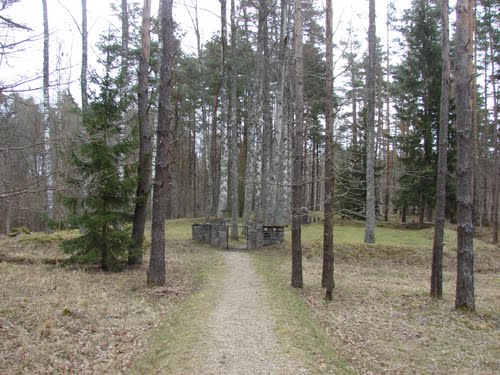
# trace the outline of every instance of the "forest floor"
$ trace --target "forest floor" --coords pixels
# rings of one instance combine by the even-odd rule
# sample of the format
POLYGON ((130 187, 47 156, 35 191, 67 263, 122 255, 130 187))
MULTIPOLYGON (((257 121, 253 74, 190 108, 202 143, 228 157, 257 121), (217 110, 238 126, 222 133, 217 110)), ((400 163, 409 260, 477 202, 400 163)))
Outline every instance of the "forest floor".
POLYGON ((33 234, 15 238, 0 237, 0 374, 142 374, 146 373, 191 374, 283 373, 436 374, 464 373, 477 374, 499 373, 500 367, 500 290, 499 286, 500 256, 498 248, 476 240, 476 313, 464 313, 453 309, 455 272, 454 231, 446 232, 444 300, 436 301, 428 296, 432 235, 432 228, 420 230, 388 227, 377 227, 377 245, 362 245, 362 227, 344 222, 336 225, 334 302, 323 301, 323 290, 319 285, 321 270, 321 223, 303 226, 304 288, 298 291, 289 286, 290 258, 290 242, 253 252, 216 250, 191 243, 189 220, 167 223, 167 287, 149 289, 145 284, 146 258, 143 266, 121 273, 103 273, 98 270, 73 266, 62 268, 57 264, 63 258, 58 247, 59 240, 76 233, 33 234))

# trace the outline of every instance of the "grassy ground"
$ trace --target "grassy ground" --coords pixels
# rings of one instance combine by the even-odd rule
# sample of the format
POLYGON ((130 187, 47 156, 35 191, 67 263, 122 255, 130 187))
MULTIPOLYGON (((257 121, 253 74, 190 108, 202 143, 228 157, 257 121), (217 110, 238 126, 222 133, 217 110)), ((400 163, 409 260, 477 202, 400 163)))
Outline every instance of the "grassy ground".
POLYGON ((186 222, 167 223, 167 287, 150 289, 146 287, 147 254, 143 266, 121 273, 105 273, 87 268, 73 267, 62 268, 53 264, 65 258, 58 247, 60 239, 78 234, 70 232, 57 233, 49 235, 36 233, 18 238, 0 238, 0 369, 0 374, 117 374, 127 372, 132 364, 150 350, 159 326, 167 316, 175 316, 176 306, 185 301, 204 284, 209 274, 217 272, 218 254, 213 249, 193 245, 190 241, 181 240, 191 234, 186 222))
MULTIPOLYGON (((322 227, 320 223, 304 226, 303 234, 304 268, 304 289, 293 293, 296 299, 307 305, 313 320, 327 338, 325 344, 347 362, 356 373, 367 374, 450 374, 454 373, 491 374, 499 371, 499 328, 500 324, 499 249, 476 240, 476 271, 475 278, 477 314, 467 314, 454 310, 454 287, 456 266, 453 231, 447 231, 446 236, 448 244, 445 251, 445 297, 441 302, 428 297, 432 241, 432 229, 417 230, 401 228, 377 228, 377 245, 366 246, 362 244, 363 230, 361 226, 337 225, 335 232, 335 279, 334 302, 328 303, 323 301, 323 290, 320 286, 321 275, 322 227)), ((290 262, 290 242, 270 249, 265 249, 256 253, 257 262, 271 267, 265 273, 275 294, 283 294, 282 287, 289 284, 290 262)), ((306 340, 302 340, 298 345, 307 345, 306 340)), ((325 354, 317 358, 324 361, 325 354)))
MULTIPOLYGON (((454 310, 455 254, 455 231, 446 232, 445 265, 445 298, 439 302, 427 296, 431 257, 432 229, 415 230, 393 226, 377 228, 377 245, 363 246, 363 226, 344 223, 335 226, 336 255, 334 302, 323 302, 323 291, 319 285, 321 268, 322 224, 304 225, 303 240, 305 288, 299 291, 289 288, 290 264, 290 242, 254 252, 255 263, 268 282, 278 322, 278 334, 293 338, 283 341, 289 354, 296 356, 306 353, 304 359, 313 373, 408 374, 448 374, 455 373, 490 374, 499 372, 500 283, 499 249, 476 240, 475 280, 477 313, 467 314, 454 310)), ((167 223, 167 288, 147 289, 145 281, 147 257, 143 266, 123 273, 105 273, 78 267, 61 268, 56 264, 64 257, 58 249, 59 240, 77 233, 33 234, 17 238, 0 238, 0 374, 133 373, 148 373, 159 362, 166 368, 183 368, 183 358, 201 334, 204 322, 218 297, 211 280, 223 274, 219 253, 207 247, 194 245, 191 241, 191 221, 183 219, 167 223)))
POLYGON ((271 307, 277 321, 277 333, 287 354, 298 359, 308 367, 309 373, 316 374, 334 373, 338 375, 354 373, 332 344, 332 338, 326 330, 315 321, 314 313, 309 307, 306 301, 292 289, 286 281, 284 269, 279 268, 280 272, 276 272, 283 260, 277 254, 269 254, 267 250, 254 253, 254 260, 258 270, 264 277, 271 297, 271 307))

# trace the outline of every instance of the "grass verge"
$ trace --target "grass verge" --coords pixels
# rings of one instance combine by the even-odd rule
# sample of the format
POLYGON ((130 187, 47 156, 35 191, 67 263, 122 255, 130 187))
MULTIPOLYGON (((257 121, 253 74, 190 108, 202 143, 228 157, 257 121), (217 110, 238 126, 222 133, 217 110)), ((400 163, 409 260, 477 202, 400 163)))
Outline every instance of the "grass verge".
POLYGON ((213 250, 206 250, 212 253, 212 261, 204 265, 196 276, 196 291, 180 303, 174 306, 156 329, 152 336, 148 341, 147 350, 134 364, 129 374, 144 374, 157 373, 170 374, 189 373, 197 368, 199 364, 194 362, 191 350, 199 340, 200 336, 204 331, 208 317, 215 308, 219 292, 216 288, 216 282, 225 274, 224 261, 219 253, 213 250))
POLYGON ((333 373, 341 375, 354 373, 337 353, 332 344, 331 339, 320 325, 314 321, 313 316, 307 305, 301 297, 300 292, 292 289, 287 282, 285 273, 275 266, 282 264, 283 260, 280 256, 267 254, 263 251, 254 252, 253 259, 258 271, 266 281, 266 286, 270 294, 270 305, 277 322, 277 334, 288 355, 295 356, 310 369, 312 374, 318 374, 333 373))

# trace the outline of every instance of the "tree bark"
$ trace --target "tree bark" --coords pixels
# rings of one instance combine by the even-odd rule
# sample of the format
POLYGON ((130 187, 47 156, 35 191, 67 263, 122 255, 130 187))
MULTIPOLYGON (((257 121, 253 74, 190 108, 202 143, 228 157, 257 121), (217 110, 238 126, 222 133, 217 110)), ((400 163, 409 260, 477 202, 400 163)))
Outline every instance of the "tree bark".
POLYGON ((152 135, 149 118, 148 80, 149 76, 150 42, 151 14, 151 0, 144 0, 142 17, 141 38, 141 51, 139 63, 138 84, 138 107, 139 141, 138 180, 136 195, 136 200, 133 223, 132 233, 132 237, 135 243, 135 248, 133 252, 129 254, 128 261, 130 265, 142 262, 142 247, 144 239, 145 224, 147 216, 148 200, 151 182, 152 139, 152 135))
POLYGON ((275 224, 284 225, 288 222, 283 213, 285 211, 284 196, 284 155, 285 151, 284 146, 284 137, 287 132, 284 120, 284 103, 285 85, 287 66, 286 57, 287 46, 288 0, 281 0, 280 46, 279 47, 279 68, 276 98, 275 123, 272 144, 272 156, 270 178, 270 197, 276 201, 275 207, 269 206, 269 209, 275 209, 269 215, 270 221, 275 224))
POLYGON ((261 91, 262 127, 262 141, 260 195, 260 211, 263 222, 267 224, 271 224, 269 216, 269 207, 275 207, 275 199, 270 199, 270 184, 276 183, 270 180, 270 167, 272 140, 272 124, 270 92, 269 55, 269 29, 268 24, 269 4, 269 0, 259 0, 259 21, 258 42, 261 46, 262 60, 261 85, 261 91))
POLYGON ((165 284, 166 271, 165 256, 165 224, 167 189, 168 167, 167 161, 168 157, 169 133, 172 114, 170 106, 173 74, 174 40, 174 27, 172 13, 173 0, 162 0, 160 10, 160 32, 161 52, 160 79, 158 113, 154 190, 153 195, 152 240, 150 261, 147 276, 148 285, 161 286, 165 284))
POLYGON ((333 107, 333 25, 332 20, 333 16, 332 5, 332 0, 326 0, 326 75, 325 112, 325 186, 324 213, 324 229, 322 286, 326 288, 325 297, 326 300, 332 300, 332 291, 334 287, 334 276, 333 227, 334 205, 334 180, 333 157, 334 150, 333 145, 333 122, 334 118, 333 107))
POLYGON ((81 92, 82 112, 86 113, 88 106, 87 86, 88 64, 88 42, 87 19, 87 0, 81 0, 82 8, 82 56, 81 79, 81 92))
POLYGON ((228 187, 228 140, 227 127, 228 123, 227 118, 228 103, 227 92, 227 64, 226 60, 227 46, 227 29, 226 0, 219 0, 221 7, 221 55, 222 59, 221 84, 221 92, 220 94, 221 106, 220 143, 221 154, 220 169, 219 192, 217 214, 218 217, 225 217, 225 212, 227 207, 228 187))
POLYGON ((433 252, 431 276, 430 291, 431 296, 438 298, 442 298, 443 288, 443 243, 445 219, 446 195, 447 165, 448 132, 449 112, 449 91, 450 69, 449 42, 449 23, 448 19, 449 5, 449 0, 441 0, 441 7, 442 45, 442 72, 441 83, 440 116, 437 180, 436 189, 436 208, 433 247, 433 252))
POLYGON ((52 172, 52 164, 50 126, 50 103, 49 58, 49 26, 48 19, 47 0, 42 0, 43 12, 44 35, 43 52, 43 115, 44 137, 44 173, 47 179, 46 204, 46 210, 49 221, 53 219, 54 209, 53 194, 54 184, 52 172))
POLYGON ((455 67, 456 87, 457 127, 457 200, 458 204, 457 215, 458 220, 457 231, 457 274, 455 308, 475 311, 474 284, 474 275, 473 271, 474 261, 473 238, 474 233, 473 214, 473 190, 471 130, 470 85, 471 79, 470 75, 472 59, 471 50, 472 42, 469 38, 469 28, 471 24, 472 10, 468 0, 457 0, 456 51, 455 67))
POLYGON ((375 70, 376 48, 375 4, 375 0, 369 0, 369 18, 368 41, 368 57, 367 80, 367 118, 366 141, 367 156, 366 167, 366 213, 365 232, 364 243, 375 243, 375 224, 376 220, 375 209, 375 186, 374 167, 375 161, 374 138, 375 116, 375 70))
POLYGON ((236 20, 236 11, 235 0, 231 0, 231 83, 231 92, 230 97, 231 103, 230 118, 229 122, 231 131, 231 195, 232 222, 231 237, 234 240, 238 240, 238 224, 239 210, 238 187, 238 163, 239 159, 238 154, 237 104, 237 75, 236 52, 236 35, 237 31, 236 20))
POLYGON ((491 80, 493 104, 493 132, 492 136, 495 148, 493 162, 494 177, 493 181, 491 221, 492 235, 492 243, 498 244, 499 224, 499 217, 498 213, 499 209, 499 199, 500 169, 500 129, 498 123, 498 105, 497 88, 496 84, 498 75, 495 64, 496 60, 497 52, 495 49, 494 35, 495 31, 492 22, 493 14, 492 16, 491 4, 488 8, 488 17, 486 17, 486 23, 488 34, 488 38, 490 53, 490 58, 491 80))
POLYGON ((292 182, 292 272, 291 285, 296 288, 302 288, 303 284, 302 263, 301 228, 301 211, 303 196, 303 178, 302 174, 303 152, 303 115, 304 110, 303 87, 304 83, 303 70, 303 47, 302 16, 302 7, 301 0, 295 0, 294 50, 295 70, 295 118, 293 140, 293 148, 292 153, 293 157, 292 182))

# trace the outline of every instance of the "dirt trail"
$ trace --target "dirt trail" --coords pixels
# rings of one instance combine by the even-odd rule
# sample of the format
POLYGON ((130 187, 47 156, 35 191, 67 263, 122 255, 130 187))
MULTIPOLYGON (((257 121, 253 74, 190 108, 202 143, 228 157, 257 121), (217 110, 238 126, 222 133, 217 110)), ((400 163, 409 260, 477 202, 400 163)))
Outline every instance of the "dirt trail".
POLYGON ((250 255, 244 252, 231 251, 224 254, 228 272, 221 281, 221 297, 208 321, 205 334, 192 352, 193 359, 202 364, 195 373, 202 374, 307 374, 307 370, 294 359, 287 357, 283 352, 275 331, 275 321, 266 300, 265 290, 262 281, 250 259, 250 255))

